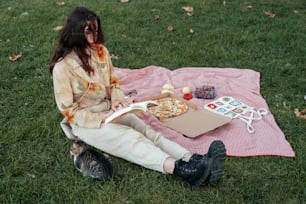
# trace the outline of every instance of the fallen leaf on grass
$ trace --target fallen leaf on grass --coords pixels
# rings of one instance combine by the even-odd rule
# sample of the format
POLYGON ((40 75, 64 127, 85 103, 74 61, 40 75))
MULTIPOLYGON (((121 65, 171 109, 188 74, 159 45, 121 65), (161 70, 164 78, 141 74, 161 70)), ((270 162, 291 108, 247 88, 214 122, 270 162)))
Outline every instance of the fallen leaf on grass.
POLYGON ((65 2, 63 1, 59 1, 55 3, 60 6, 66 5, 65 4, 65 2))
POLYGON ((121 3, 128 3, 130 1, 128 0, 120 0, 121 3))
POLYGON ((306 119, 306 109, 305 109, 301 111, 298 110, 300 109, 295 109, 294 112, 297 117, 301 118, 306 119))
POLYGON ((53 30, 58 31, 62 30, 63 28, 63 26, 57 26, 53 28, 53 30))
POLYGON ((193 12, 193 7, 189 6, 183 6, 182 9, 187 12, 193 12))
POLYGON ((27 177, 28 176, 34 179, 35 177, 36 179, 36 175, 32 173, 27 173, 27 177))
POLYGON ((160 16, 159 15, 155 15, 155 20, 159 20, 160 18, 160 16))
POLYGON ((9 60, 13 62, 18 60, 18 59, 22 57, 22 53, 18 54, 17 55, 15 54, 11 54, 13 55, 9 56, 9 60))
POLYGON ((111 54, 110 58, 111 56, 111 59, 119 59, 119 56, 117 55, 111 54))
POLYGON ((172 31, 173 30, 173 26, 169 25, 167 28, 168 31, 172 31))
POLYGON ((30 14, 27 12, 23 12, 22 11, 21 16, 28 16, 30 14))
POLYGON ((194 11, 193 7, 189 6, 183 6, 182 9, 186 12, 188 16, 193 16, 193 11, 194 11))
POLYGON ((249 5, 245 7, 241 10, 243 11, 247 11, 252 9, 254 7, 251 5, 249 5))
POLYGON ((274 12, 268 11, 263 12, 266 13, 264 14, 270 18, 273 18, 277 15, 273 13, 274 12))

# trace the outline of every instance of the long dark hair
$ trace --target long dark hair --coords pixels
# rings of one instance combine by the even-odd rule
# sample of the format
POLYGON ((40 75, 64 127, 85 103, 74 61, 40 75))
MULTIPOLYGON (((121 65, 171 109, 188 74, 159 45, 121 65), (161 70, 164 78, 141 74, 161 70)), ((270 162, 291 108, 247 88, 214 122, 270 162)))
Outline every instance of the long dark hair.
POLYGON ((90 57, 85 50, 89 47, 89 45, 85 37, 84 30, 86 26, 94 27, 96 21, 98 25, 97 31, 99 32, 96 35, 97 39, 96 43, 104 44, 104 36, 102 31, 100 18, 93 12, 84 7, 76 7, 67 18, 66 22, 61 31, 60 38, 58 44, 56 48, 49 68, 51 73, 52 73, 54 67, 57 62, 62 59, 73 50, 76 53, 82 62, 82 66, 86 72, 90 73, 93 69, 89 65, 88 61, 90 57))

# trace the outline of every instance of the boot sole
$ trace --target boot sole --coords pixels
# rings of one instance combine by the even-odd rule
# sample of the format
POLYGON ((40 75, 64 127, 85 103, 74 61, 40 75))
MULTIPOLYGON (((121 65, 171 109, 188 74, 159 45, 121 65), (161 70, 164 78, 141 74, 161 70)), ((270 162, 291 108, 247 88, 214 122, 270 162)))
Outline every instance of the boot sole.
POLYGON ((208 185, 216 185, 220 180, 222 176, 222 170, 224 162, 226 158, 226 151, 225 146, 223 142, 218 140, 219 141, 214 141, 211 145, 207 154, 207 156, 213 160, 212 163, 210 175, 208 181, 208 185))
POLYGON ((204 166, 205 170, 201 177, 194 182, 192 182, 192 186, 197 187, 198 187, 204 182, 208 179, 208 184, 211 185, 215 185, 220 179, 222 175, 222 169, 224 161, 226 157, 226 150, 224 145, 222 141, 216 140, 218 141, 213 141, 210 146, 207 155, 207 162, 204 166))

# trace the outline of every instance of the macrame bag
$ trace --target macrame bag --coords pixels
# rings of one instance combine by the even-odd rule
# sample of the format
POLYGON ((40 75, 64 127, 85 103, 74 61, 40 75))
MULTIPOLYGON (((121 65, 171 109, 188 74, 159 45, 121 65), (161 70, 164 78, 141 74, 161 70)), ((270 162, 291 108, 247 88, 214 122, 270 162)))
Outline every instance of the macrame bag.
POLYGON ((214 112, 228 117, 233 118, 239 119, 245 123, 246 123, 247 129, 249 133, 253 133, 256 131, 255 130, 252 124, 254 120, 255 121, 261 120, 264 115, 268 114, 268 111, 264 108, 259 108, 257 109, 246 104, 230 96, 223 96, 209 103, 204 105, 205 110, 206 109, 214 112))

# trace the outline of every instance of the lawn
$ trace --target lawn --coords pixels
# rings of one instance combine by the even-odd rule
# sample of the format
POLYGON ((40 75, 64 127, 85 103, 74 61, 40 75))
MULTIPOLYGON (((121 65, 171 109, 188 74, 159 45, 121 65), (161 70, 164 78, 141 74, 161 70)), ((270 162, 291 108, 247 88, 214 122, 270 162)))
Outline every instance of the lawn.
POLYGON ((294 108, 306 109, 306 80, 306 4, 304 0, 258 0, 233 1, 209 0, 132 0, 128 3, 122 3, 117 0, 66 0, 64 5, 59 5, 56 0, 7 1, 1 0, 0 25, 1 34, 0 61, 1 72, 0 77, 0 203, 148 203, 306 203, 306 120, 295 116, 294 108), (108 49, 114 55, 113 64, 118 67, 136 69, 151 65, 166 67, 172 70, 182 67, 231 67, 252 69, 261 73, 261 94, 266 100, 278 124, 296 153, 296 158, 289 158, 272 156, 243 158, 228 157, 225 164, 225 171, 221 183, 215 187, 191 188, 179 178, 148 170, 120 159, 112 157, 116 173, 112 180, 105 182, 94 181, 81 175, 75 171, 69 151, 71 142, 64 135, 59 126, 61 116, 56 107, 52 87, 52 78, 48 70, 49 65, 59 34, 54 28, 62 25, 70 11, 76 6, 85 6, 95 11, 101 18, 108 49), (13 63, 8 57, 15 53, 23 56, 13 63), (190 5, 194 10, 190 16, 181 8, 190 5), (171 24, 174 30, 167 30, 171 24))

